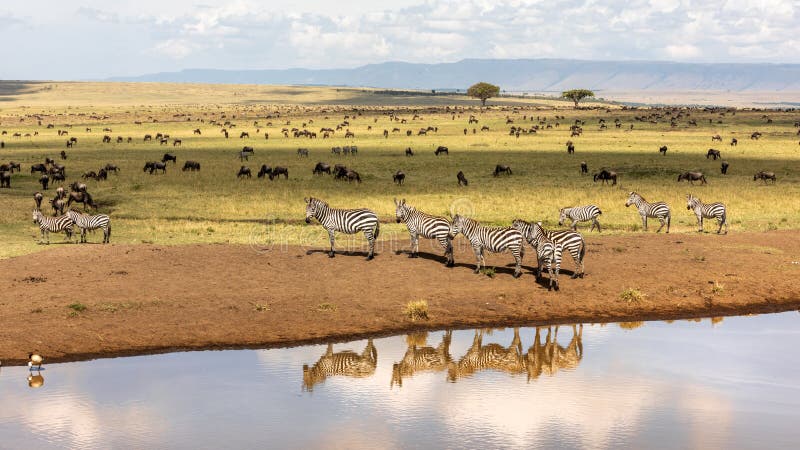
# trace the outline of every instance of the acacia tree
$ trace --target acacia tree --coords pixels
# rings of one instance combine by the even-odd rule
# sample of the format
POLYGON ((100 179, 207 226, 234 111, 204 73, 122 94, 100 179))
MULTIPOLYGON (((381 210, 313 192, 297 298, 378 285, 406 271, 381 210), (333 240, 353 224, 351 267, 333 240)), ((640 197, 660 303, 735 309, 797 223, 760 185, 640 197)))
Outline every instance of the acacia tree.
POLYGON ((467 94, 472 97, 480 99, 482 103, 482 106, 485 106, 486 100, 490 98, 495 97, 499 94, 500 90, 499 86, 493 85, 489 83, 484 82, 480 82, 473 85, 467 90, 467 94))
POLYGON ((585 89, 574 89, 572 90, 564 91, 561 95, 562 97, 573 101, 576 109, 578 108, 578 103, 585 98, 596 97, 593 91, 585 89))

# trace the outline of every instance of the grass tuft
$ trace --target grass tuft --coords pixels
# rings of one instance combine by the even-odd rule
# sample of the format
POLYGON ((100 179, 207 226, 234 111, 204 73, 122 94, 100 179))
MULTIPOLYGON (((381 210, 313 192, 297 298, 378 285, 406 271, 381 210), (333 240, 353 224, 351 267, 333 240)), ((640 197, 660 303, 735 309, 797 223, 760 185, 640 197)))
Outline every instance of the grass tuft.
POLYGON ((77 302, 69 305, 68 304, 68 308, 74 311, 79 313, 84 311, 88 308, 84 304, 77 302))
POLYGON ((419 300, 417 301, 411 301, 406 305, 405 310, 405 315, 413 321, 422 320, 428 320, 428 304, 426 300, 419 300))
POLYGON ((627 302, 628 304, 641 302, 645 298, 645 294, 643 294, 640 290, 632 288, 628 288, 623 291, 620 295, 620 299, 627 302))

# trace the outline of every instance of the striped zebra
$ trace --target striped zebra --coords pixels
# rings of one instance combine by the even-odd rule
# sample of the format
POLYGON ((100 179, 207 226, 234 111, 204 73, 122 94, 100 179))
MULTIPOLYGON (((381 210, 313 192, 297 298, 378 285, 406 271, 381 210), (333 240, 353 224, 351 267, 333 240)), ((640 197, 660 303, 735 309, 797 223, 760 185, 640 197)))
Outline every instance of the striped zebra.
POLYGON ((41 231, 42 240, 46 239, 46 243, 49 244, 49 233, 52 232, 58 233, 64 231, 66 235, 67 240, 71 240, 73 222, 67 214, 55 217, 44 216, 39 209, 34 209, 32 215, 33 222, 38 224, 41 231))
POLYGON ((592 221, 590 232, 596 227, 599 233, 601 232, 601 228, 597 219, 602 213, 599 207, 592 205, 585 205, 587 206, 568 207, 560 209, 559 226, 563 226, 567 219, 573 220, 571 227, 573 231, 577 231, 577 222, 592 221))
POLYGON ((557 292, 559 289, 558 278, 561 262, 563 249, 563 245, 555 243, 547 237, 544 237, 539 240, 535 241, 531 244, 537 253, 537 273, 536 271, 537 282, 541 277, 541 271, 542 265, 546 265, 549 275, 549 283, 548 290, 552 290, 554 287, 557 292), (552 269, 555 264, 555 270, 552 269))
POLYGON ((422 346, 418 347, 415 343, 409 343, 408 348, 401 361, 393 365, 390 387, 396 384, 402 388, 402 382, 404 377, 412 377, 416 372, 431 371, 441 371, 447 368, 452 361, 452 357, 449 350, 452 337, 452 331, 447 330, 442 337, 442 342, 435 348, 428 346, 422 346))
POLYGON ((93 215, 83 214, 70 209, 66 214, 81 231, 81 235, 80 242, 86 242, 86 232, 98 229, 102 229, 104 234, 103 243, 109 243, 111 231, 110 220, 109 216, 102 214, 93 215))
POLYGON ((514 328, 514 335, 512 341, 508 347, 504 347, 496 343, 482 345, 483 330, 476 330, 472 345, 461 359, 457 362, 450 362, 448 369, 448 378, 451 382, 455 382, 459 379, 469 377, 478 372, 486 370, 500 371, 512 374, 520 374, 526 372, 525 359, 522 353, 522 346, 518 328, 514 328))
POLYGON ((366 377, 374 374, 377 363, 377 351, 373 343, 372 339, 369 339, 366 346, 360 355, 349 350, 334 353, 332 344, 328 344, 326 351, 313 366, 303 365, 303 390, 311 392, 314 386, 325 381, 327 377, 333 376, 366 377))
POLYGON ((475 274, 479 273, 482 266, 485 267, 484 249, 496 253, 510 250, 516 262, 514 277, 518 278, 521 274, 521 264, 524 251, 521 232, 513 227, 489 227, 482 225, 476 221, 456 214, 453 218, 450 235, 455 236, 459 233, 463 234, 470 242, 477 260, 475 274))
POLYGON ((658 218, 661 224, 659 228, 656 232, 660 232, 666 224, 667 229, 665 233, 669 233, 671 218, 671 213, 668 205, 664 202, 659 202, 649 203, 639 194, 635 192, 630 192, 629 197, 625 205, 627 207, 634 205, 636 206, 642 219, 644 231, 648 231, 647 220, 648 217, 658 218))
POLYGON ((452 239, 450 235, 451 224, 446 218, 429 215, 411 206, 407 205, 405 199, 400 200, 394 199, 396 207, 396 217, 397 223, 404 222, 407 226, 410 235, 412 248, 409 258, 418 258, 418 246, 419 236, 429 239, 436 239, 444 249, 447 260, 446 267, 453 267, 454 263, 452 239))
POLYGON ((554 244, 561 245, 563 251, 569 252, 575 262, 576 270, 571 278, 584 277, 584 265, 583 260, 586 248, 584 239, 580 233, 572 230, 561 230, 557 231, 545 230, 542 226, 541 222, 533 223, 518 219, 513 221, 512 226, 520 231, 527 242, 532 245, 547 239, 551 240, 554 244))
POLYGON ((332 208, 324 201, 314 198, 306 198, 306 223, 310 223, 312 218, 316 218, 324 228, 328 231, 330 243, 329 258, 335 257, 334 246, 335 238, 333 234, 337 231, 349 234, 354 234, 363 231, 369 245, 369 252, 367 260, 372 260, 374 256, 374 246, 380 230, 380 225, 376 214, 368 209, 338 209, 332 208))
POLYGON ((703 218, 716 218, 719 224, 717 234, 720 234, 723 226, 725 226, 725 234, 728 234, 728 226, 726 208, 724 204, 717 202, 715 203, 705 204, 699 199, 688 193, 687 198, 687 210, 693 210, 697 219, 699 228, 698 232, 703 232, 703 218))

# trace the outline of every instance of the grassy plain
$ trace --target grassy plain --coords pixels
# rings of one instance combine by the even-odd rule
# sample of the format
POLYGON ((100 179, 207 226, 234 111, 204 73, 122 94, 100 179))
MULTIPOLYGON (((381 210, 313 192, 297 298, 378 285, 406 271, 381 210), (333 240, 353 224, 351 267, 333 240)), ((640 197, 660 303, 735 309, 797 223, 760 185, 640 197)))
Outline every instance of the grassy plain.
MULTIPOLYGON (((644 108, 624 110, 615 105, 573 111, 570 103, 544 99, 503 98, 480 110, 477 101, 458 96, 392 95, 373 90, 299 87, 50 82, 0 85, 0 130, 6 130, 0 162, 19 161, 24 170, 13 175, 12 188, 0 190, 0 258, 41 250, 38 229, 31 221, 32 194, 40 188, 29 167, 66 149, 67 183, 80 178, 81 173, 115 162, 122 170, 105 181, 87 181, 88 189, 113 223, 112 242, 173 244, 196 243, 304 244, 323 247, 328 239, 321 227, 305 225, 303 196, 317 196, 338 207, 369 207, 390 223, 383 225, 382 239, 406 238, 405 227, 394 223, 394 196, 433 214, 468 213, 485 223, 506 225, 518 217, 556 225, 559 207, 590 203, 601 206, 604 233, 641 232, 637 211, 623 207, 629 190, 636 190, 652 201, 665 200, 673 209, 673 232, 695 232, 695 219, 685 207, 685 193, 693 192, 703 200, 727 203, 732 232, 798 228, 800 213, 800 149, 795 122, 800 120, 799 112, 684 110, 675 127, 670 127, 670 111, 644 108), (315 162, 342 163, 362 174, 362 184, 350 184, 311 174, 315 162), (619 187, 604 186, 579 173, 579 162, 586 161, 591 173, 604 166, 620 173, 619 187), (177 155, 178 164, 169 166, 166 175, 150 175, 141 171, 145 161, 160 160, 165 151, 177 155), (554 127, 518 137, 510 136, 508 119, 528 128, 538 116, 554 127), (289 180, 256 179, 260 164, 287 166, 289 180), (699 169, 708 177, 708 186, 693 186, 676 182, 678 172, 699 169), (321 138, 320 127, 336 127, 347 114, 356 139, 344 139, 344 128, 329 139, 321 138), (143 135, 161 132, 182 140, 180 147, 142 141, 143 135), (303 126, 319 134, 318 139, 283 137, 281 129, 303 126), (720 175, 720 162, 704 157, 710 147, 719 149, 731 166, 728 176, 720 175), (754 171, 773 170, 779 179, 775 186, 752 181, 754 171), (333 156, 331 146, 358 145, 357 157, 333 156), (236 154, 244 144, 255 147, 255 155, 241 164, 236 154), (493 167, 499 163, 511 165, 513 176, 492 177, 493 167), (65 129, 79 141, 76 147, 68 150, 57 129, 65 129), (569 124, 585 120, 583 136, 570 139, 569 124), (243 163, 253 169, 253 179, 237 180, 236 173, 243 163), (202 164, 199 174, 179 170, 187 159, 202 164), (132 143, 101 143, 105 135, 134 138, 132 143), (392 173, 402 169, 407 175, 404 186, 393 185, 392 173), (455 175, 461 169, 470 181, 469 187, 457 187, 455 175), (433 151, 439 144, 449 147, 451 155, 435 157, 433 151), (656 123, 637 121, 635 116, 662 114, 656 123), (229 140, 220 133, 221 123, 231 121, 229 140), (309 148, 310 159, 296 157, 297 147, 309 148), (564 142, 573 140, 577 153, 568 156, 564 142), (439 131, 417 136, 417 129, 437 126, 439 131), (404 148, 412 147, 417 156, 404 157, 404 148), (670 147, 665 157, 657 153, 661 144, 670 147), (749 139, 753 131, 764 133, 759 141, 749 139), (407 123, 391 120, 388 113, 393 112, 407 123), (723 142, 710 142, 713 134, 721 134, 723 142), (599 120, 604 118, 609 129, 599 130, 599 120), (242 130, 250 133, 250 139, 238 139, 242 130), (739 146, 728 146, 732 137, 738 138, 739 146), (383 130, 401 129, 384 138, 383 130), (470 114, 480 123, 468 125, 470 114), (622 122, 620 130, 614 127, 615 118, 622 122)), ((89 239, 101 241, 99 233, 89 239)))

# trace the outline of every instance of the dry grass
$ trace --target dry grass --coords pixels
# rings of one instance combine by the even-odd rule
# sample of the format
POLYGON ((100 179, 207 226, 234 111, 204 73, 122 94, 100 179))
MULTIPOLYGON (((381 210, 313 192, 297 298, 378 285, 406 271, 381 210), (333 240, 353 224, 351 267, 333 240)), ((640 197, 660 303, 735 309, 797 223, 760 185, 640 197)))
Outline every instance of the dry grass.
POLYGON ((629 304, 634 303, 638 303, 644 300, 645 296, 640 290, 633 288, 628 288, 623 291, 620 295, 620 299, 628 303, 629 304))
POLYGON ((426 300, 419 300, 417 301, 410 301, 406 306, 404 312, 407 317, 412 321, 423 320, 428 320, 428 304, 426 300))

